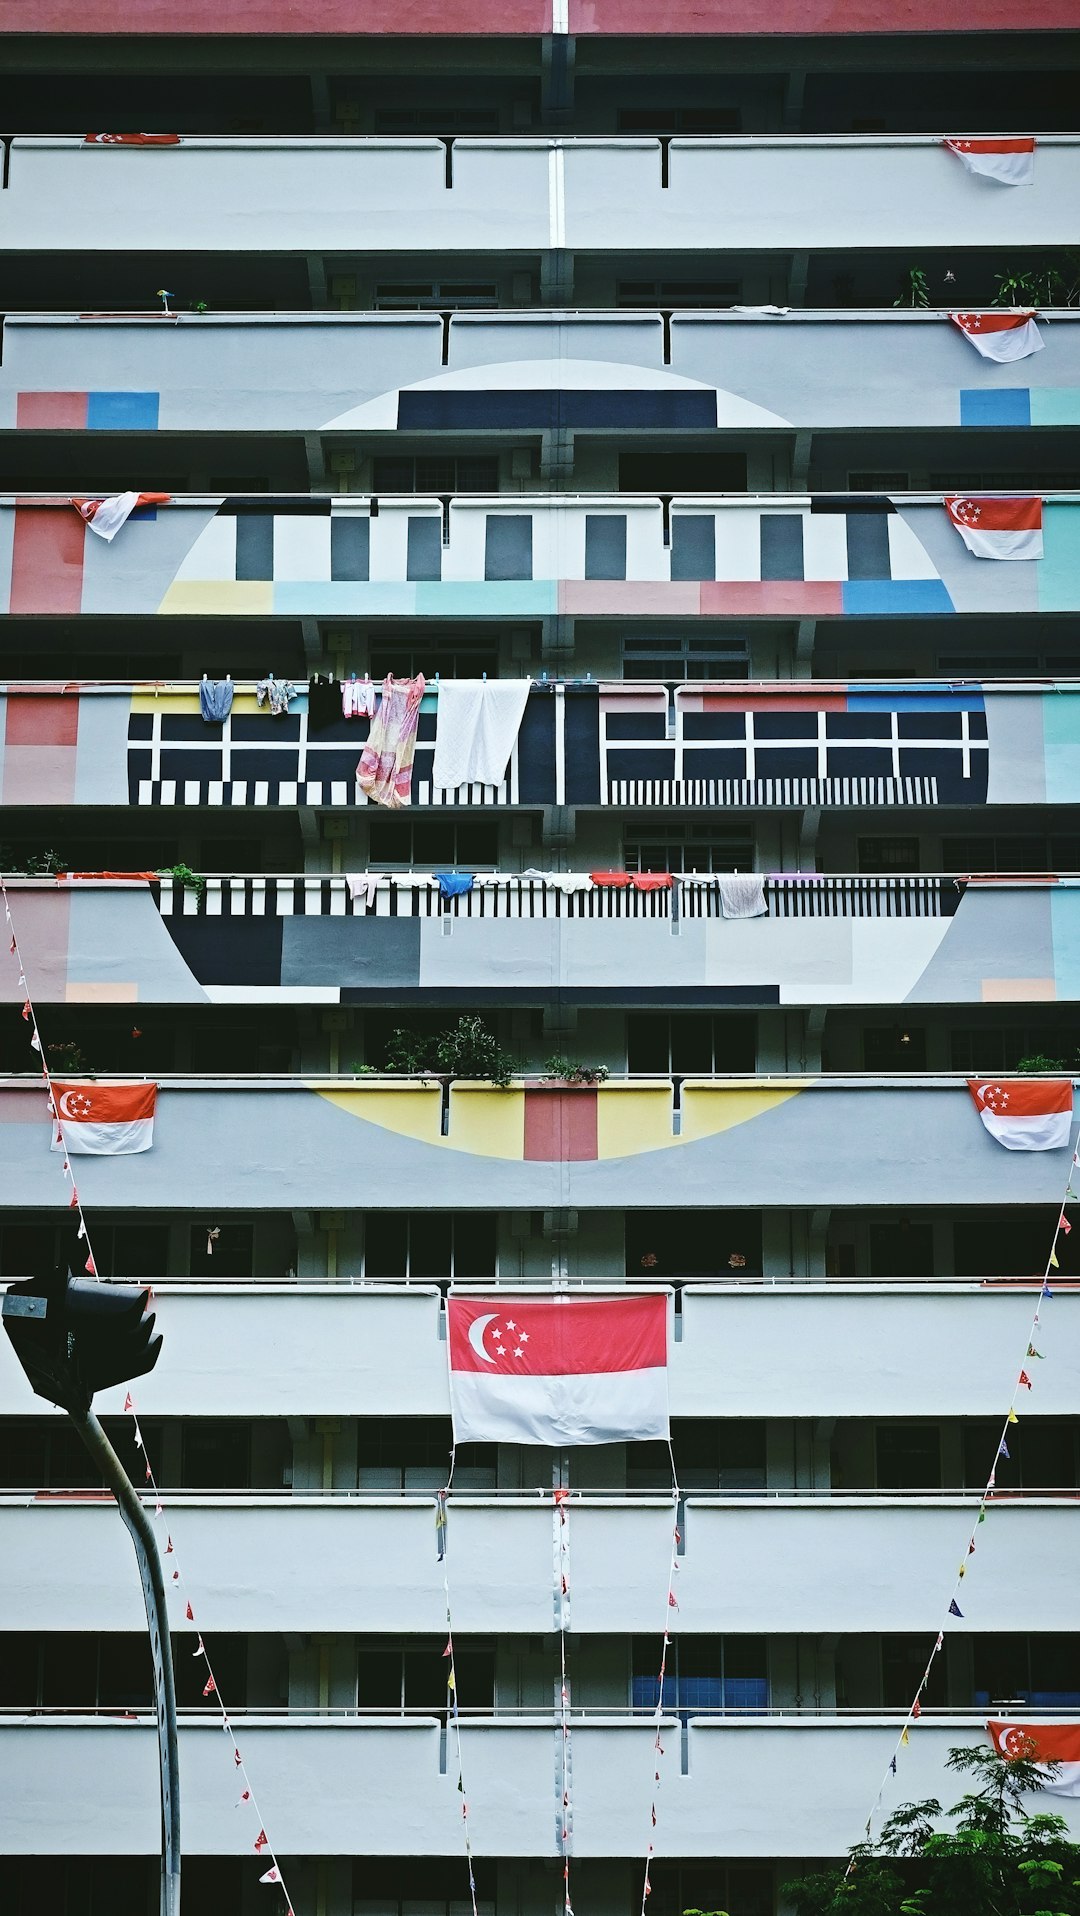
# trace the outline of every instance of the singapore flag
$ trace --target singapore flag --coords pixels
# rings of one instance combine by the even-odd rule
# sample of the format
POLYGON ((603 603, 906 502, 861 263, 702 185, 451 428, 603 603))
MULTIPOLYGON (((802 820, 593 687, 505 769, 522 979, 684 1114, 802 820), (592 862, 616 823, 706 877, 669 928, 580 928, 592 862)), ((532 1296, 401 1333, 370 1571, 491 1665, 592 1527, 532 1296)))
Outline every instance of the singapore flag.
POLYGON ((448 1306, 451 1403, 455 1441, 514 1442, 555 1447, 668 1437, 669 1429, 667 1380, 668 1300, 664 1293, 597 1298, 535 1297, 450 1298, 448 1306))
POLYGON ((1071 1079, 1051 1080, 1045 1079, 995 1080, 967 1080, 969 1091, 991 1136, 1006 1149, 1020 1151, 1039 1151, 1065 1148, 1069 1142, 1073 1111, 1073 1085, 1071 1079))
POLYGON ((71 1155, 116 1155, 142 1153, 152 1147, 157 1085, 152 1083, 121 1084, 61 1083, 54 1079, 51 1083, 57 1118, 51 1149, 71 1155))
POLYGON ((944 502, 949 519, 968 549, 976 558, 1011 561, 1037 560, 1043 558, 1042 498, 978 498, 947 496, 944 502))
POLYGON ((970 173, 993 179, 998 183, 1011 186, 1031 184, 1034 178, 1035 138, 1029 136, 1004 138, 974 138, 952 137, 944 139, 944 146, 955 154, 970 173))
POLYGON ((110 543, 137 508, 169 503, 170 494, 130 491, 120 494, 98 499, 86 499, 72 498, 71 502, 91 531, 110 543))
POLYGON ((980 355, 999 363, 1008 363, 1022 359, 1043 348, 1034 310, 999 309, 983 312, 951 313, 947 316, 980 355))
POLYGON ((988 1720, 987 1729, 995 1749, 1001 1754, 1014 1760, 1022 1758, 1033 1762, 1043 1769, 1043 1790, 1047 1793, 1072 1797, 1080 1796, 1080 1724, 1063 1722, 1032 1724, 988 1720), (1043 1767, 1052 1763, 1059 1765, 1055 1775, 1043 1767))

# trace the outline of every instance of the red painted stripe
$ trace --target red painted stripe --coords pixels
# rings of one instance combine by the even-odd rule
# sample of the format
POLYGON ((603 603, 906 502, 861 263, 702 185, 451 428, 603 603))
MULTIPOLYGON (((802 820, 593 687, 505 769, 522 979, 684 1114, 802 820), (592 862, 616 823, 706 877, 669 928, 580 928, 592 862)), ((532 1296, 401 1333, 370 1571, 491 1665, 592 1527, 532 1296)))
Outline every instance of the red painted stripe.
POLYGON ((88 397, 86 392, 20 392, 17 397, 17 428, 28 430, 82 430, 86 428, 88 397))
POLYGON ((10 745, 35 746, 76 746, 78 736, 79 698, 71 695, 9 695, 6 702, 5 744, 10 745))
POLYGON ((1077 24, 1075 0, 1038 0, 1037 8, 1024 0, 981 0, 977 11, 959 0, 896 0, 886 9, 876 0, 736 0, 644 0, 569 0, 569 30, 571 34, 680 35, 807 35, 957 32, 971 35, 993 31, 1074 30, 1077 24))
POLYGON ((10 614, 78 614, 81 610, 85 523, 71 508, 16 506, 9 609, 10 614))
POLYGON ((803 712, 807 710, 831 712, 845 712, 849 709, 846 696, 809 692, 804 696, 788 694, 776 695, 702 694, 699 708, 705 712, 734 710, 745 711, 803 712))
POLYGON ((649 1295, 598 1299, 559 1299, 523 1297, 451 1298, 448 1307, 450 1356, 453 1370, 488 1375, 595 1375, 666 1367, 667 1359, 667 1299, 663 1292, 649 1295))
POLYGON ((705 582, 700 586, 702 614, 745 616, 840 616, 843 608, 841 583, 832 581, 816 582, 796 581, 750 582, 705 582))
MULTIPOLYGON (((212 0, 191 0, 179 11, 171 0, 138 0, 130 9, 118 10, 111 0, 10 0, 1 34, 41 35, 62 33, 83 36, 185 35, 312 34, 312 9, 300 0, 237 0, 227 9, 212 0)), ((323 0, 317 22, 319 34, 359 36, 538 35, 551 30, 551 0, 401 0, 392 10, 374 0, 323 0)))
POLYGON ((528 1087, 525 1092, 524 1157, 526 1161, 555 1162, 575 1162, 596 1161, 598 1153, 597 1132, 597 1095, 595 1089, 562 1087, 550 1089, 528 1087))

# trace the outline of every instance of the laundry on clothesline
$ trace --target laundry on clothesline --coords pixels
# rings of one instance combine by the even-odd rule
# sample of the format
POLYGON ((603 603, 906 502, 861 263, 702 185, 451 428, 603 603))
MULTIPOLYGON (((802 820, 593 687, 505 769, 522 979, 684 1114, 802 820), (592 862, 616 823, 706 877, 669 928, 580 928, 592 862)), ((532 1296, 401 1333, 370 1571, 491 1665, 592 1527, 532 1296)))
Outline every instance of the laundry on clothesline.
POLYGON ((731 919, 745 919, 767 914, 768 908, 765 898, 765 875, 758 873, 720 874, 717 879, 723 917, 731 919))
POLYGON ((382 685, 380 701, 357 767, 357 783, 361 792, 373 802, 387 809, 399 809, 411 804, 412 769, 420 707, 425 687, 423 673, 412 679, 398 679, 388 674, 382 685))
POLYGON ((435 874, 438 884, 440 896, 447 899, 456 897, 470 893, 474 889, 474 874, 461 874, 454 872, 440 872, 435 874))
POLYGON ((380 880, 378 874, 362 873, 344 874, 352 903, 360 906, 361 910, 365 910, 375 903, 377 891, 380 880))
POLYGON ((266 678, 257 681, 255 688, 257 703, 260 708, 267 703, 269 707, 269 711, 272 716, 282 716, 288 713, 290 704, 297 696, 297 688, 288 680, 280 680, 270 673, 266 678))
POLYGON ((199 686, 200 710, 203 720, 209 723, 223 723, 229 716, 233 702, 234 690, 231 678, 221 681, 212 681, 204 676, 199 686))
POLYGON ((531 687, 530 680, 496 680, 456 679, 441 681, 439 687, 432 783, 436 789, 451 790, 472 783, 499 786, 504 776, 519 733, 531 687))
POLYGON ((341 682, 340 695, 341 715, 347 718, 364 717, 373 718, 376 707, 376 688, 370 678, 360 679, 352 677, 341 682))

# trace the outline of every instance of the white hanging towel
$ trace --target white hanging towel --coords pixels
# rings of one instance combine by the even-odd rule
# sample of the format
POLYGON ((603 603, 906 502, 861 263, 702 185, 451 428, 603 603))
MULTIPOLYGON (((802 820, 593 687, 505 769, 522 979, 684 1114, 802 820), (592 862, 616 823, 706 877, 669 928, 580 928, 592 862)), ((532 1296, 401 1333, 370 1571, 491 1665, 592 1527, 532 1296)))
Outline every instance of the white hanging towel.
POLYGON ((767 906, 764 895, 765 875, 756 873, 719 875, 717 879, 723 916, 730 919, 749 918, 767 914, 767 906))
POLYGON ((344 874, 352 902, 363 910, 375 904, 379 874, 361 873, 344 874))
POLYGON ((493 680, 443 679, 439 685, 432 783, 435 788, 450 790, 469 783, 498 785, 503 779, 522 722, 530 690, 529 679, 493 680))

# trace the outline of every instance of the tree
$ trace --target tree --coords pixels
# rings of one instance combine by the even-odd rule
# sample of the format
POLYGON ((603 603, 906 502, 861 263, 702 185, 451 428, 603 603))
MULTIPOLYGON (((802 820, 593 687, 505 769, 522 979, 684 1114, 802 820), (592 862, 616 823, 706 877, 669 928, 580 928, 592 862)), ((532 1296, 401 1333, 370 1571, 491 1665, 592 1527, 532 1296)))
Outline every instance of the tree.
POLYGON ((798 1916, 1080 1916, 1080 1844, 1070 1841, 1062 1816, 1028 1811, 1024 1799, 1042 1790, 1047 1772, 1054 1774, 1058 1765, 1038 1765, 1027 1756, 1008 1758, 987 1747, 951 1748, 946 1765, 952 1772, 969 1777, 973 1786, 948 1812, 953 1828, 940 1828, 943 1812, 937 1799, 903 1804, 886 1820, 878 1840, 852 1846, 846 1868, 835 1867, 786 1884, 783 1889, 798 1916))

